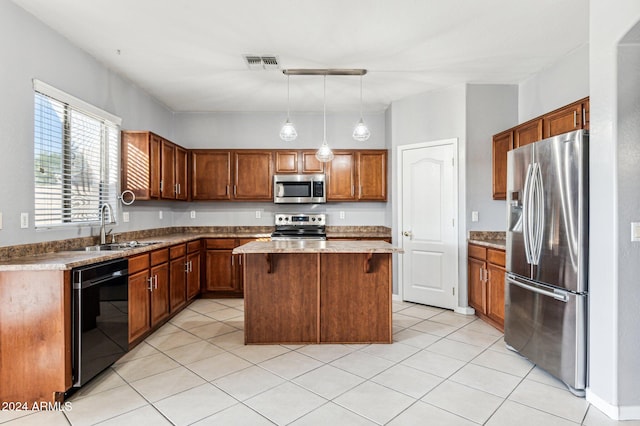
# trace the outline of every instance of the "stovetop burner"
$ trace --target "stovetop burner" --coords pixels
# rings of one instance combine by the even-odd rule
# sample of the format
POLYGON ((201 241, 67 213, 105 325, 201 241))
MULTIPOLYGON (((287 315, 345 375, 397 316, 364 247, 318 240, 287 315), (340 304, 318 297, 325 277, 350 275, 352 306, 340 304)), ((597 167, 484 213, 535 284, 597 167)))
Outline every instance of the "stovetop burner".
POLYGON ((325 224, 326 218, 326 214, 276 214, 275 219, 275 230, 271 236, 271 240, 296 240, 303 239, 326 240, 325 224))

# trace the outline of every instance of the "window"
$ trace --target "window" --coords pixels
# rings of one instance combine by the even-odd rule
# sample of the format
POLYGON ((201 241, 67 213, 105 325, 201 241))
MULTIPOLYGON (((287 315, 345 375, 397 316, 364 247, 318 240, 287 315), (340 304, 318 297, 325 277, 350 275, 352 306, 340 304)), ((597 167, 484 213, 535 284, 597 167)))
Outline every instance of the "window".
POLYGON ((35 200, 34 223, 36 228, 89 224, 94 224, 100 221, 100 207, 107 202, 112 209, 114 216, 105 220, 114 221, 117 216, 119 124, 120 119, 39 81, 34 79, 35 100, 34 117, 34 164, 35 200))

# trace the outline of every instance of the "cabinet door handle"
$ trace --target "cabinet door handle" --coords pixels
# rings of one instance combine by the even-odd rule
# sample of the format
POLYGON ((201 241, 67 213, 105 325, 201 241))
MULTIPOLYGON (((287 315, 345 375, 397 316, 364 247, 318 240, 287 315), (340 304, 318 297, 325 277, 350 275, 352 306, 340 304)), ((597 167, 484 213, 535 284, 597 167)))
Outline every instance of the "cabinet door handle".
POLYGON ((184 265, 184 271, 185 273, 189 273, 190 272, 189 269, 189 262, 185 262, 184 265))
POLYGON ((178 192, 178 184, 174 184, 174 194, 176 194, 177 196, 178 192))
POLYGON ((229 185, 226 185, 225 188, 225 195, 229 195, 229 185))
POLYGON ((181 184, 178 184, 178 194, 181 194, 181 184))
POLYGON ((157 274, 155 275, 154 276, 154 289, 157 289, 158 287, 158 278, 157 274))
POLYGON ((480 268, 479 271, 479 279, 481 283, 483 280, 483 268, 480 268))
POLYGON ((192 262, 191 259, 188 263, 189 267, 189 271, 187 272, 193 272, 192 262))
POLYGON ((573 116, 574 122, 574 128, 578 127, 577 126, 577 111, 574 110, 573 116))
POLYGON ((582 111, 582 127, 584 128, 586 120, 586 109, 583 108, 582 111))
POLYGON ((149 277, 148 279, 147 277, 148 284, 149 282, 148 290, 152 292, 153 290, 153 277, 149 277))
POLYGON ((161 179, 160 184, 160 192, 164 191, 163 190, 163 182, 161 179))

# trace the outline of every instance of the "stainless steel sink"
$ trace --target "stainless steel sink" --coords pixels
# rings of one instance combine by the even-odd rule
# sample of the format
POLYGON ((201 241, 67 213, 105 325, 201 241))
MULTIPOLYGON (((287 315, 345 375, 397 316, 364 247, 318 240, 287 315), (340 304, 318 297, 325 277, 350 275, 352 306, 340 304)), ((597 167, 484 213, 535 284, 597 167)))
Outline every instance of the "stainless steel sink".
POLYGON ((132 249, 141 247, 145 247, 151 245, 161 243, 158 241, 148 241, 144 242, 132 241, 127 242, 115 243, 101 244, 83 247, 76 250, 81 251, 120 251, 132 249))

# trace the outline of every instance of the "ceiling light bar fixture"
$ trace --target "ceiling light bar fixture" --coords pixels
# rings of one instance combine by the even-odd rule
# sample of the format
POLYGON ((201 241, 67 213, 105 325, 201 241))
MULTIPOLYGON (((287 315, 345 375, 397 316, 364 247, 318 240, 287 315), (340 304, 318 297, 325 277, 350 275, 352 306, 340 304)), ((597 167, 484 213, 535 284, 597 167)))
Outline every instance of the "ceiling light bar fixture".
POLYGON ((319 162, 330 162, 334 158, 334 154, 328 145, 326 138, 326 73, 323 78, 324 85, 323 93, 324 91, 323 100, 323 140, 321 146, 318 150, 315 155, 319 162))
POLYGON ((289 84, 289 75, 287 75, 287 118, 284 124, 281 129, 280 133, 280 137, 283 141, 287 142, 291 142, 297 138, 297 132, 293 124, 290 120, 290 107, 289 84))
POLYGON ((370 132, 363 120, 362 105, 363 105, 362 100, 362 75, 360 75, 360 119, 354 129, 352 136, 356 141, 363 142, 368 140, 370 136, 370 132))
POLYGON ((364 141, 368 140, 370 136, 370 132, 363 120, 362 83, 362 76, 368 73, 366 69, 283 69, 283 74, 287 75, 287 119, 280 132, 280 137, 286 141, 291 141, 295 139, 297 135, 289 116, 289 76, 314 76, 318 75, 323 76, 324 93, 323 94, 323 140, 321 146, 316 153, 316 158, 322 162, 328 162, 332 160, 334 155, 327 142, 326 137, 326 76, 360 76, 360 119, 355 128, 352 135, 355 140, 360 141, 364 141))

